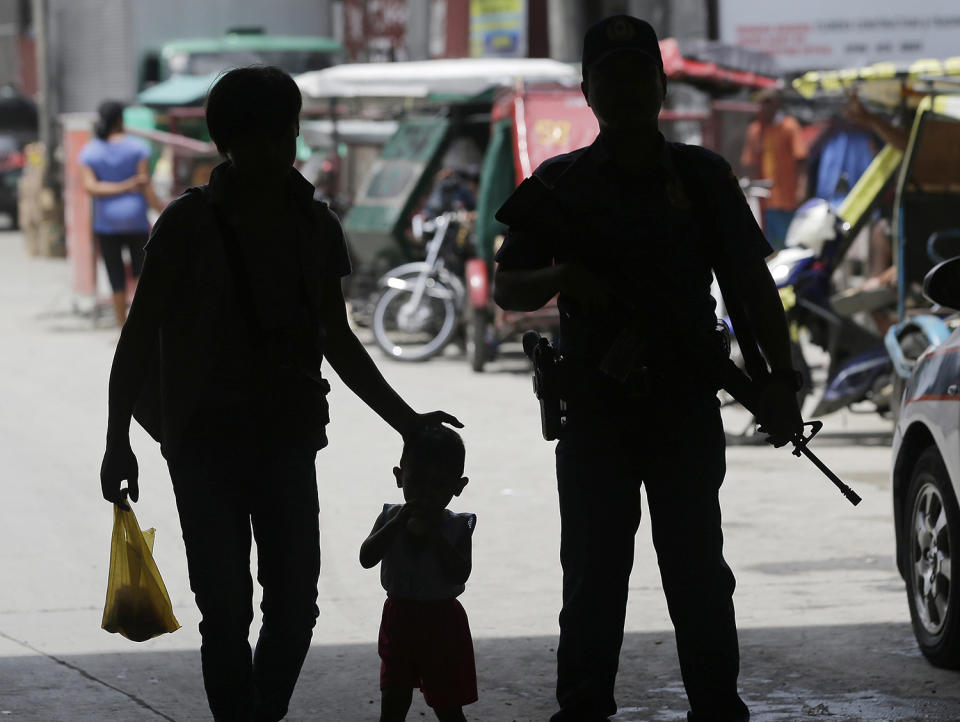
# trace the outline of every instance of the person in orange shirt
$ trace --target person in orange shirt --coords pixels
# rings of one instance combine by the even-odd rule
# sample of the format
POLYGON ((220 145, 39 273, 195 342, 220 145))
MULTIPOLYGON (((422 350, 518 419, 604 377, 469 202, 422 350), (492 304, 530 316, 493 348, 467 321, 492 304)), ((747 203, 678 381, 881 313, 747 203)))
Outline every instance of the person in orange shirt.
POLYGON ((760 107, 756 119, 748 126, 741 162, 750 177, 772 181, 771 193, 763 207, 763 227, 768 241, 775 250, 783 249, 787 229, 798 205, 803 201, 806 187, 805 171, 806 147, 802 137, 800 126, 796 119, 781 112, 777 91, 770 90, 761 92, 759 97, 760 107))

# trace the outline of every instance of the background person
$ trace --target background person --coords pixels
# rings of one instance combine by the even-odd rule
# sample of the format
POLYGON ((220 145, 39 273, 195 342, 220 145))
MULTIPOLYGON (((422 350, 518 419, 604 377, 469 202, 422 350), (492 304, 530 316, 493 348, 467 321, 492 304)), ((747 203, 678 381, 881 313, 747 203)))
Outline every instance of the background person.
POLYGON ((159 213, 164 208, 152 189, 148 172, 150 149, 146 142, 125 135, 123 121, 124 104, 114 101, 105 101, 99 106, 94 138, 81 149, 79 160, 84 187, 93 197, 93 230, 99 245, 111 286, 113 306, 118 326, 125 323, 127 308, 126 274, 121 250, 126 248, 130 255, 133 279, 139 278, 143 264, 144 250, 150 229, 147 213, 148 205, 159 213))
POLYGON ((782 112, 777 91, 769 89, 758 94, 759 108, 756 118, 748 127, 741 162, 749 177, 771 181, 770 197, 763 201, 763 223, 765 236, 775 251, 783 248, 787 230, 797 207, 803 202, 806 190, 805 161, 807 153, 800 126, 796 119, 782 112))
MULTIPOLYGON (((869 260, 867 289, 896 285, 896 271, 891 270, 893 266, 891 217, 893 212, 893 188, 886 195, 871 226, 869 244, 869 260)), ((843 111, 846 118, 880 137, 884 142, 901 152, 905 152, 909 141, 910 130, 894 124, 887 116, 869 110, 865 107, 854 90, 850 94, 843 111)))

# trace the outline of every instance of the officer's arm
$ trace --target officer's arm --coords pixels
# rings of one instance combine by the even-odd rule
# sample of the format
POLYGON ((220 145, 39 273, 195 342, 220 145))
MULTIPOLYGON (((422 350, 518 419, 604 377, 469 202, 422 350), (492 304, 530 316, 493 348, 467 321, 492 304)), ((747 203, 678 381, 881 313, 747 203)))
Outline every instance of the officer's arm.
MULTIPOLYGON (((495 302, 502 308, 513 311, 533 311, 542 307, 561 290, 563 270, 554 263, 554 251, 551 235, 527 228, 519 229, 511 225, 495 258, 497 264, 494 278, 493 293, 495 302)), ((527 181, 521 187, 538 187, 527 181)))
POLYGON ((751 326, 773 372, 788 371, 792 369, 789 333, 782 303, 775 283, 764 260, 758 258, 747 262, 741 268, 737 280, 739 295, 751 326))
POLYGON ((565 267, 560 265, 531 270, 505 270, 498 267, 494 279, 494 301, 503 309, 515 311, 533 311, 539 309, 562 290, 565 267))

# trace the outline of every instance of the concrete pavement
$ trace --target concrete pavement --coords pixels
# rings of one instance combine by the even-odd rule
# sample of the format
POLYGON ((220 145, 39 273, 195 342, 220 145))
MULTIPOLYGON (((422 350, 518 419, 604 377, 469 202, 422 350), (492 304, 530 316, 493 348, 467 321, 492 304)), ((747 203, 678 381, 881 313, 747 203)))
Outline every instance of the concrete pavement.
MULTIPOLYGON (((106 383, 117 331, 73 314, 66 262, 24 258, 19 233, 0 233, 0 627, 0 720, 209 720, 200 677, 198 617, 189 589, 172 490, 158 449, 138 428, 132 440, 141 465, 141 501, 135 508, 142 525, 157 527, 156 557, 183 629, 140 645, 100 631, 112 512, 100 497, 97 478, 106 418, 106 383)), ((742 690, 757 720, 960 720, 960 674, 933 669, 921 657, 912 638, 903 585, 894 568, 889 492, 889 424, 877 419, 840 414, 827 420, 829 436, 815 448, 865 499, 855 510, 807 464, 778 449, 742 447, 730 449, 724 491, 726 554, 739 580, 736 600, 743 652, 742 690)), ((552 445, 543 443, 523 359, 513 353, 479 377, 455 354, 423 365, 381 364, 389 380, 418 409, 445 408, 464 420, 469 486, 453 508, 477 512, 474 571, 463 599, 475 637, 481 700, 467 710, 468 720, 545 720, 551 712, 560 582, 552 445)), ((383 596, 376 571, 360 569, 356 554, 383 502, 400 499, 389 471, 400 455, 400 440, 333 377, 331 446, 319 455, 323 556, 319 603, 322 615, 288 718, 296 720, 376 720, 378 706, 376 636, 383 596)), ((641 524, 618 691, 622 720, 681 720, 686 707, 647 522, 641 524)), ((417 698, 409 719, 431 713, 417 698)))

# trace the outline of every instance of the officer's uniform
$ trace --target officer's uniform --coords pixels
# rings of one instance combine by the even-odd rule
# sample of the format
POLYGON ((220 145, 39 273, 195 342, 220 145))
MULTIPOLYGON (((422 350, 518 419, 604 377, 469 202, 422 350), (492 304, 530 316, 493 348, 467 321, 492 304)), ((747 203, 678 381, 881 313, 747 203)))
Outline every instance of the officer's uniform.
POLYGON ((759 261, 771 253, 725 160, 701 148, 661 141, 659 161, 647 178, 632 177, 615 166, 601 138, 586 148, 548 160, 534 172, 552 189, 553 207, 523 208, 504 214, 510 228, 496 259, 501 270, 537 269, 566 262, 583 266, 612 281, 622 302, 601 313, 588 313, 562 293, 559 348, 566 359, 568 413, 556 452, 561 522, 561 560, 564 571, 557 695, 561 708, 553 720, 601 720, 617 712, 613 692, 621 643, 635 535, 640 519, 640 485, 645 482, 662 581, 676 633, 682 673, 692 710, 690 720, 748 719, 748 711, 736 692, 739 658, 732 597, 735 578, 723 558, 718 492, 725 473, 724 437, 714 383, 703 364, 710 352, 703 346, 715 324, 715 302, 710 293, 712 262, 734 267, 759 261), (598 370, 616 337, 632 323, 643 343, 635 353, 634 370, 624 383, 598 370))

